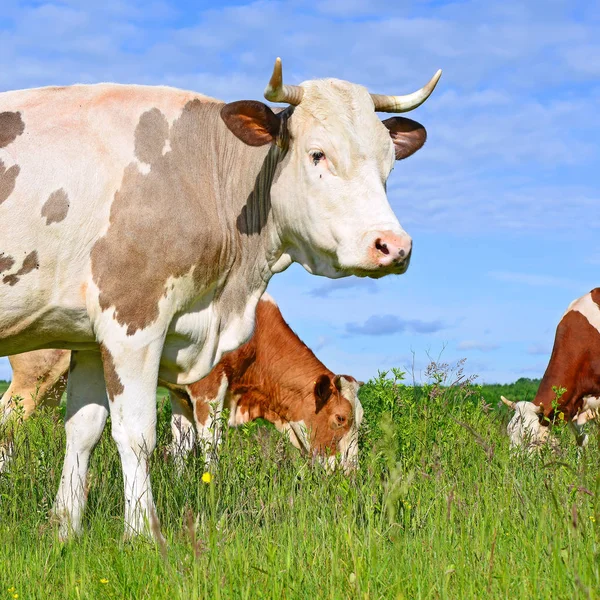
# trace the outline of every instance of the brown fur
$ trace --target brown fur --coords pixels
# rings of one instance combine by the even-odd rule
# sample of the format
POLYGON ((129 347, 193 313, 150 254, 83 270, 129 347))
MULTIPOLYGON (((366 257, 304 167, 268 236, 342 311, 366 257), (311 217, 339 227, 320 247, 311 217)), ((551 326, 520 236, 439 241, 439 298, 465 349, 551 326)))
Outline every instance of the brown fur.
POLYGON ((163 155, 162 150, 165 143, 166 119, 156 108, 144 114, 140 119, 135 135, 137 155, 142 159, 152 161, 150 172, 144 175, 134 162, 126 168, 120 190, 116 194, 110 211, 110 225, 106 235, 95 244, 91 253, 93 277, 100 291, 99 302, 103 310, 115 306, 115 319, 122 325, 126 325, 129 336, 157 320, 159 299, 167 293, 167 279, 181 277, 193 271, 197 282, 215 282, 221 258, 232 254, 223 247, 224 242, 220 216, 214 201, 206 201, 214 182, 208 180, 210 169, 197 170, 198 148, 209 145, 202 138, 201 124, 208 120, 207 114, 219 110, 221 105, 194 100, 188 103, 170 131, 169 138, 171 149, 163 155))
POLYGON ((5 253, 0 253, 0 273, 11 269, 14 264, 15 261, 14 261, 13 257, 3 254, 5 253))
POLYGON ((41 210, 41 216, 46 218, 46 225, 63 221, 67 215, 69 207, 69 199, 67 194, 64 189, 60 188, 52 193, 44 204, 41 210))
POLYGON ((0 204, 7 200, 14 190, 17 178, 20 172, 20 168, 18 165, 14 165, 7 169, 3 161, 0 159, 0 204))
POLYGON ((233 134, 250 146, 261 146, 275 140, 280 128, 280 121, 272 109, 261 102, 247 100, 234 102, 223 106, 220 113, 223 120, 233 134))
POLYGON ((9 357, 13 373, 12 382, 2 398, 0 406, 6 405, 10 399, 16 396, 21 397, 21 405, 24 411, 23 418, 28 418, 39 404, 47 406, 57 406, 65 389, 69 364, 70 352, 65 350, 45 350, 43 351, 22 354, 9 357))
POLYGON ((39 262, 38 258, 37 251, 34 250, 27 255, 23 261, 21 268, 17 272, 13 274, 8 275, 3 278, 3 283, 12 286, 19 282, 20 276, 27 274, 34 270, 39 268, 39 262))
POLYGON ((123 385, 117 372, 116 371, 112 355, 104 344, 100 344, 100 350, 102 358, 107 393, 110 400, 113 401, 115 397, 123 393, 124 389, 123 385))
POLYGON ((9 112, 8 111, 0 113, 0 148, 6 147, 15 140, 18 136, 22 134, 25 128, 20 112, 9 112))
POLYGON ((140 118, 135 133, 135 153, 137 158, 142 162, 152 164, 158 161, 162 155, 164 147, 169 135, 169 124, 165 116, 156 108, 144 113, 140 118))
MULTIPOLYGON (((557 328, 552 354, 538 391, 534 400, 534 404, 543 406, 543 414, 549 418, 555 417, 553 403, 556 395, 552 389, 553 386, 566 388, 567 390, 559 400, 558 411, 563 413, 565 420, 570 420, 577 415, 583 404, 583 398, 588 395, 600 396, 600 334, 580 312, 571 310, 564 315, 557 328)), ((595 288, 590 294, 600 310, 600 288, 595 288)))
POLYGON ((410 156, 420 149, 426 141, 427 135, 425 128, 419 123, 411 119, 403 117, 392 117, 382 121, 389 131, 395 148, 395 156, 396 160, 401 160, 410 156))

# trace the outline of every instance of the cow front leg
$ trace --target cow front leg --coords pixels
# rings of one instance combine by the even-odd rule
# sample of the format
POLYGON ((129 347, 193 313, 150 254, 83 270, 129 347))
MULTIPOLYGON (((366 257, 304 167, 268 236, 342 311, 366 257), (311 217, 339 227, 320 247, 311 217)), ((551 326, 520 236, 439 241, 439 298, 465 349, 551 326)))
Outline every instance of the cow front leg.
POLYGON ((193 409, 188 400, 187 396, 173 391, 169 391, 172 411, 171 424, 172 438, 171 447, 171 451, 178 473, 182 472, 187 457, 191 451, 196 441, 196 435, 193 420, 193 409))
POLYGON ((163 344, 162 340, 140 347, 119 342, 110 344, 105 341, 100 345, 104 369, 112 427, 112 434, 119 452, 123 470, 125 502, 125 537, 141 534, 152 536, 158 541, 162 541, 152 493, 148 461, 156 445, 156 433, 157 413, 156 392, 158 371, 163 344))
POLYGON ((64 463, 58 491, 52 512, 59 519, 59 537, 64 540, 72 533, 79 533, 87 495, 86 480, 90 455, 101 436, 108 413, 108 408, 101 356, 97 351, 72 351, 67 389, 67 402, 65 423, 66 437, 66 447, 64 463))

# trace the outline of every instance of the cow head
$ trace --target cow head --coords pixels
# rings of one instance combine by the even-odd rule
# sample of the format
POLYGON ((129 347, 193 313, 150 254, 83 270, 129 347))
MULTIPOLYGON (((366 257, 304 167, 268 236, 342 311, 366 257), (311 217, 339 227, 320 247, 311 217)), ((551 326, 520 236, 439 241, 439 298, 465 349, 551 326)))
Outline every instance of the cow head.
POLYGON ((543 412, 542 407, 530 402, 525 401, 513 402, 501 396, 502 402, 515 412, 514 413, 507 427, 507 432, 509 436, 511 448, 525 448, 530 452, 546 443, 549 435, 549 427, 542 424, 543 412))
POLYGON ((346 475, 358 467, 358 432, 363 416, 363 410, 358 395, 358 390, 363 384, 350 376, 338 375, 332 378, 324 373, 314 382, 313 397, 314 402, 304 402, 305 409, 302 421, 290 422, 288 430, 291 442, 297 447, 316 457, 327 470, 333 470, 339 461, 346 475))
POLYGON ((336 79, 310 80, 299 86, 284 85, 282 81, 281 60, 277 59, 273 75, 265 93, 266 99, 295 106, 292 117, 287 110, 277 115, 266 105, 248 100, 224 105, 221 115, 229 129, 245 143, 256 146, 277 141, 283 127, 289 128, 289 150, 280 173, 271 187, 271 203, 283 253, 274 270, 281 270, 294 261, 303 265, 309 272, 334 278, 352 275, 375 277, 404 273, 409 266, 413 241, 400 225, 389 204, 386 192, 386 182, 395 162, 409 156, 422 147, 426 139, 426 131, 419 123, 402 117, 393 117, 381 122, 375 111, 399 113, 414 109, 428 98, 441 75, 440 70, 424 88, 406 96, 382 96, 369 93, 364 87, 336 79))

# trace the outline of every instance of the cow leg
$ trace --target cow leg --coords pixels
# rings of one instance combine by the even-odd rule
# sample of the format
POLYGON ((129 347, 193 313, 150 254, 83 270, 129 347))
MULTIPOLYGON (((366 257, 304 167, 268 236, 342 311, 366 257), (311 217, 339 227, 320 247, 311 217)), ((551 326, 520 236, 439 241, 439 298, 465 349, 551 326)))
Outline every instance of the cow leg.
POLYGON ((583 449, 587 444, 589 440, 588 436, 584 429, 587 420, 577 418, 569 422, 570 427, 574 434, 578 445, 580 449, 583 449))
POLYGON ((196 441, 196 436, 194 426, 194 422, 193 411, 187 397, 172 391, 169 392, 172 410, 171 427, 172 434, 171 453, 174 459, 177 471, 181 473, 186 459, 193 447, 196 441))
POLYGON ((0 472, 5 471, 13 455, 13 444, 11 440, 15 428, 23 421, 31 416, 38 406, 54 407, 58 405, 66 386, 66 379, 63 375, 69 366, 70 351, 42 350, 9 357, 13 375, 12 382, 0 400, 0 425, 5 425, 0 434, 3 438, 8 433, 6 441, 0 441, 0 472))
POLYGON ((204 395, 196 397, 191 396, 194 407, 194 417, 198 434, 198 440, 204 455, 205 468, 208 470, 215 465, 218 459, 218 452, 222 437, 222 413, 226 396, 228 389, 228 380, 224 373, 221 377, 217 387, 208 395, 204 395))
POLYGON ((53 510, 60 522, 60 539, 66 539, 70 532, 79 533, 87 495, 86 480, 90 455, 101 436, 108 413, 108 406, 101 358, 98 352, 73 351, 71 356, 70 373, 67 388, 67 407, 65 423, 66 435, 66 445, 65 458, 60 483, 53 510))
POLYGON ((123 469, 125 501, 125 537, 142 534, 155 537, 158 542, 162 541, 151 488, 148 459, 156 447, 156 432, 157 414, 156 391, 159 366, 163 343, 162 338, 142 347, 121 343, 109 344, 105 341, 101 346, 112 427, 112 434, 119 452, 123 469))
POLYGON ((18 403, 13 399, 15 383, 13 374, 13 380, 9 387, 0 399, 0 434, 3 438, 0 442, 0 473, 4 472, 7 468, 13 453, 13 444, 12 440, 14 428, 18 423, 20 419, 11 419, 11 415, 15 412, 15 408, 18 403))

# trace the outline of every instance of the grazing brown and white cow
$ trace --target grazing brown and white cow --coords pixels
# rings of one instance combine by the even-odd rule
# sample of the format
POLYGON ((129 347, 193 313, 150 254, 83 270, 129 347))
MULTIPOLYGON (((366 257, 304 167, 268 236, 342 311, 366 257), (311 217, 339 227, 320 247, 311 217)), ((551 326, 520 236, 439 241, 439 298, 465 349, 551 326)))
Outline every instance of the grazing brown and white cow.
POLYGON ((525 444, 531 448, 541 445, 549 439, 549 424, 557 419, 569 422, 573 428, 579 445, 584 446, 587 442, 587 436, 582 430, 583 426, 598 415, 600 404, 600 288, 596 288, 571 303, 558 325, 551 358, 533 402, 520 401, 515 403, 501 396, 502 401, 515 411, 507 429, 513 448, 525 444), (558 398, 554 389, 563 388, 567 390, 558 398))
POLYGON ((255 333, 250 340, 236 350, 226 354, 207 377, 182 389, 170 385, 171 392, 180 397, 172 424, 174 443, 184 455, 194 440, 193 420, 209 461, 214 458, 221 439, 221 421, 219 417, 224 407, 230 410, 229 425, 234 427, 259 418, 272 422, 281 431, 286 432, 293 444, 302 451, 317 456, 326 467, 333 468, 338 454, 345 473, 356 467, 358 459, 358 430, 364 414, 358 396, 358 390, 362 383, 347 375, 336 375, 324 366, 289 327, 271 297, 265 293, 257 308, 255 333))
MULTIPOLYGON (((354 469, 358 462, 358 429, 364 415, 357 392, 362 383, 347 375, 335 375, 321 363, 285 322, 275 302, 267 293, 257 305, 255 330, 250 340, 238 349, 225 354, 207 377, 191 385, 183 386, 164 383, 169 389, 173 414, 172 421, 172 451, 179 463, 192 448, 197 437, 203 448, 207 465, 215 459, 222 435, 220 414, 225 407, 230 410, 229 426, 235 427, 258 418, 270 421, 282 432, 286 432, 294 446, 310 455, 314 455, 328 468, 334 467, 338 456, 345 473, 354 469)), ((22 416, 27 419, 38 406, 56 406, 62 394, 68 377, 70 350, 39 350, 9 357, 14 374, 11 385, 0 400, 0 408, 7 416, 19 397, 23 407, 22 416)))
POLYGON ((251 336, 256 306, 271 276, 297 261, 311 273, 334 278, 352 275, 375 277, 406 272, 413 244, 395 216, 386 197, 386 181, 396 160, 409 156, 423 146, 427 135, 420 124, 398 116, 381 122, 375 111, 402 112, 418 107, 433 91, 441 72, 419 91, 407 96, 372 96, 364 87, 336 79, 310 80, 299 86, 283 85, 279 58, 264 96, 290 105, 279 114, 257 101, 223 102, 192 92, 163 87, 104 84, 24 90, 0 93, 0 222, 5 223, 0 250, 0 356, 47 348, 72 349, 66 420, 66 457, 54 507, 62 537, 81 528, 89 457, 111 412, 112 433, 120 454, 124 476, 126 534, 150 531, 149 523, 157 523, 147 461, 156 444, 156 378, 183 386, 208 374, 224 352, 235 349, 251 336))

